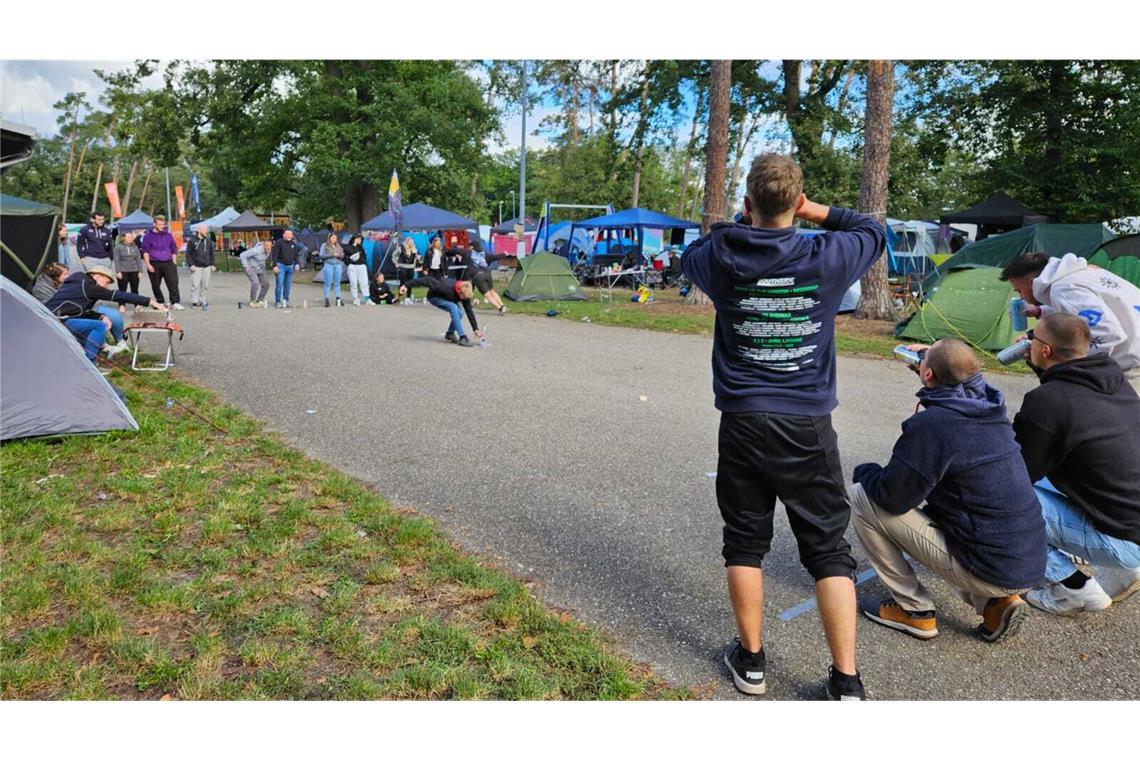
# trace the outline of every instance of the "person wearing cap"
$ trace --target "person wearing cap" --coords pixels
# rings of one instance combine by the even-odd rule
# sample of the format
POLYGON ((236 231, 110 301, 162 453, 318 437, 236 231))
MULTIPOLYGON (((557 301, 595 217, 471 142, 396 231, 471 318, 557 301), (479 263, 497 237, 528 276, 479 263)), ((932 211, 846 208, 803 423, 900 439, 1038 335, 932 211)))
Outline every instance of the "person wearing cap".
POLYGON ((449 313, 451 320, 444 337, 447 341, 455 343, 462 347, 469 347, 473 345, 463 330, 461 304, 477 337, 482 338, 483 334, 478 325, 471 301, 473 290, 471 282, 456 280, 451 278, 427 275, 400 287, 400 295, 406 295, 409 287, 428 287, 427 299, 430 304, 449 313))
MULTIPOLYGON (((93 265, 85 272, 75 272, 66 277, 56 292, 44 305, 84 344, 87 357, 93 361, 104 345, 107 331, 112 325, 105 315, 95 310, 97 302, 102 300, 146 306, 161 310, 165 308, 164 304, 144 296, 110 288, 115 280, 113 272, 107 266, 93 265)), ((120 340, 108 353, 112 355, 126 349, 126 343, 120 340)))

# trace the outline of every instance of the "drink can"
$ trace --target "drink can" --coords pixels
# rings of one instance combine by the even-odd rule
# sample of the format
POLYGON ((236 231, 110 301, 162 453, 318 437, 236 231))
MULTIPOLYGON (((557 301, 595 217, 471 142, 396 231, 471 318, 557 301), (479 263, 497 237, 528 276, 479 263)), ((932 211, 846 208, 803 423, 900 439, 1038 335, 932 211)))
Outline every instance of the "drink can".
POLYGON ((1029 353, 1030 341, 1024 340, 1016 343, 999 352, 996 358, 1002 365, 1009 365, 1023 358, 1029 353))
POLYGON ((924 352, 913 351, 905 345, 897 345, 893 351, 895 357, 913 368, 917 368, 921 362, 924 352))
POLYGON ((1012 329, 1016 332, 1024 332, 1028 327, 1026 311, 1025 312, 1026 303, 1021 297, 1013 297, 1010 301, 1010 312, 1012 329))

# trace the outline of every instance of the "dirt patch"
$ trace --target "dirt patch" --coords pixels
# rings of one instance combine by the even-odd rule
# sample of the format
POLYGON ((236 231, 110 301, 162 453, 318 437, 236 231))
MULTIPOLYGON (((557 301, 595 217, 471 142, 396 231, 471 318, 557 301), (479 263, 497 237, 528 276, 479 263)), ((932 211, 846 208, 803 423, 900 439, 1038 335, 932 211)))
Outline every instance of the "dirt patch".
POLYGON ((895 323, 891 321, 856 319, 850 315, 840 315, 835 318, 836 331, 854 337, 874 337, 879 338, 884 337, 891 338, 894 334, 895 323))

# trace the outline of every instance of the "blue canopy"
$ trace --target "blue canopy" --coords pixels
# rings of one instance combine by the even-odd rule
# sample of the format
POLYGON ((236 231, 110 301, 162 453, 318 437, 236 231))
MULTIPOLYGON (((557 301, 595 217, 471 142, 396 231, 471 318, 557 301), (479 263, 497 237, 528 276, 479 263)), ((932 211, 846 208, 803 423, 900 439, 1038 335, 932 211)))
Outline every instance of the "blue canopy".
POLYGON ((154 222, 153 218, 140 209, 139 209, 120 219, 116 226, 120 232, 126 231, 143 230, 149 229, 153 227, 154 222))
POLYGON ((633 208, 606 215, 591 218, 575 222, 574 226, 602 229, 641 228, 658 229, 682 229, 699 228, 700 224, 640 208, 633 208))
MULTIPOLYGON (((403 230, 478 230, 478 223, 455 213, 422 203, 416 203, 403 207, 403 230)), ((395 225, 392 213, 388 211, 373 218, 361 225, 361 229, 367 231, 395 231, 395 225)))

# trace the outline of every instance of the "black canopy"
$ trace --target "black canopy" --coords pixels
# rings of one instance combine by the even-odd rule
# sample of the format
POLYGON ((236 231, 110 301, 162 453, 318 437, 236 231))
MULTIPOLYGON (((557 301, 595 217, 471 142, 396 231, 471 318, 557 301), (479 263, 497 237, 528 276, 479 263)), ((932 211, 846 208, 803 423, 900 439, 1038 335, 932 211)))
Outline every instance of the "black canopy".
POLYGON ((250 211, 246 211, 231 222, 222 227, 222 232, 245 232, 278 231, 282 230, 284 226, 277 224, 271 224, 261 219, 250 211))
POLYGON ((943 224, 978 224, 978 241, 989 235, 1049 221, 1047 216, 1039 214, 1004 192, 998 191, 989 198, 965 210, 942 215, 939 221, 943 224))

